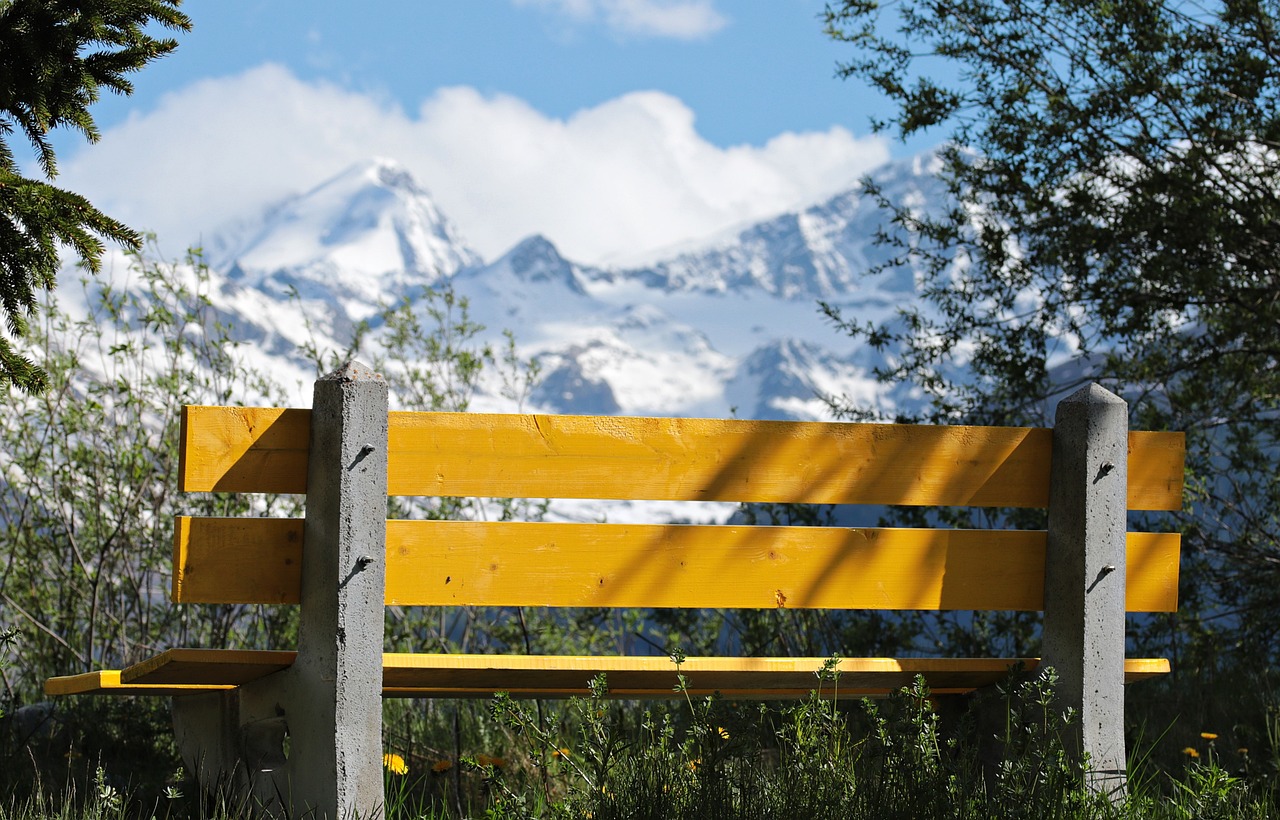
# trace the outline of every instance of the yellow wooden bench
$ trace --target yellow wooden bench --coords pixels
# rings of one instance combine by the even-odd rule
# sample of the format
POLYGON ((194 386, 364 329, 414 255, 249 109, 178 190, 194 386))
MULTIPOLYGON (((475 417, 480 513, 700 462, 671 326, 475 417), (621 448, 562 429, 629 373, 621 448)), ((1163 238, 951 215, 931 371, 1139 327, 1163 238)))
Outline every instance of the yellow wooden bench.
MULTIPOLYGON (((1046 658, 1061 674, 1064 701, 1084 714, 1081 748, 1101 775, 1120 776, 1125 765, 1122 729, 1114 701, 1125 683, 1170 671, 1166 659, 1124 659, 1124 612, 1172 612, 1177 606, 1179 535, 1126 532, 1127 510, 1177 510, 1182 502, 1183 443, 1181 434, 1128 432, 1125 404, 1095 386, 1063 402, 1054 430, 685 419, 387 412, 385 384, 357 364, 317 381, 313 409, 188 407, 183 417, 181 490, 192 492, 308 493, 306 520, 180 518, 175 528, 173 598, 176 603, 302 604, 298 652, 175 648, 129 668, 50 679, 48 694, 100 693, 173 695, 179 743, 194 770, 210 778, 235 778, 265 799, 335 817, 380 803, 380 696, 471 697, 502 691, 533 698, 587 694, 587 681, 603 671, 614 696, 670 697, 677 670, 667 657, 579 657, 382 652, 383 606, 806 608, 897 610, 1044 610, 1046 658), (667 525, 385 520, 386 495, 1050 508, 1050 531, 667 525)), ((842 658, 841 693, 883 694, 922 674, 936 692, 964 692, 1001 680, 1015 662, 1035 668, 1038 658, 842 658)), ((803 697, 825 658, 689 658, 681 667, 692 692, 759 698, 803 697)))

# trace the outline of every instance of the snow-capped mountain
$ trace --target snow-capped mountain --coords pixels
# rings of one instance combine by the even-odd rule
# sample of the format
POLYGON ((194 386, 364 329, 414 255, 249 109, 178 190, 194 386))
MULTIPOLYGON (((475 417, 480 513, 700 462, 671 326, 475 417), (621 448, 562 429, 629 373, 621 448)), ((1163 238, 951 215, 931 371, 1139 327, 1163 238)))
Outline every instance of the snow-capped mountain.
MULTIPOLYGON (((812 419, 830 417, 824 396, 847 394, 891 412, 905 397, 888 391, 870 376, 878 357, 857 349, 820 316, 817 300, 831 302, 858 321, 883 319, 915 295, 912 270, 896 270, 871 277, 866 272, 884 257, 872 240, 885 215, 853 190, 798 212, 782 214, 644 266, 596 268, 564 258, 549 239, 534 235, 490 263, 471 250, 419 182, 392 160, 375 159, 346 170, 309 191, 223 232, 206 246, 213 274, 211 299, 259 368, 296 393, 296 403, 306 404, 314 371, 307 348, 346 350, 361 322, 371 324, 364 345, 379 345, 381 309, 405 300, 425 314, 427 289, 446 286, 469 301, 470 318, 486 327, 485 338, 496 342, 509 329, 522 358, 539 360, 542 378, 524 398, 524 409, 562 413, 682 415, 812 419)), ((899 202, 924 206, 943 197, 928 157, 884 166, 876 181, 899 202)), ((482 382, 473 408, 513 409, 498 385, 482 382)))
MULTIPOLYGON (((870 378, 877 356, 855 348, 819 315, 818 299, 839 305, 848 317, 874 321, 889 317, 897 306, 914 298, 914 272, 900 269, 870 277, 868 269, 885 257, 872 238, 885 216, 853 190, 797 213, 784 214, 648 266, 609 269, 577 264, 564 258, 546 237, 531 237, 491 264, 459 271, 451 280, 456 290, 469 298, 475 317, 489 328, 510 328, 526 353, 540 357, 544 376, 533 398, 537 406, 554 412, 694 415, 813 419, 830 417, 824 396, 847 395, 889 411, 909 396, 890 392, 870 378)), ((942 193, 926 157, 882 168, 878 182, 901 201, 915 205, 940 200, 942 193)))
MULTIPOLYGON (((900 269, 868 279, 866 272, 886 258, 885 251, 870 241, 876 229, 884 225, 884 215, 855 188, 800 212, 785 213, 646 268, 619 272, 615 275, 643 281, 648 287, 672 292, 695 292, 719 294, 760 291, 780 300, 799 301, 858 299, 888 303, 914 296, 914 281, 910 269, 900 269)), ((877 182, 896 193, 898 201, 915 206, 938 200, 941 193, 925 157, 882 167, 877 182)))
POLYGON ((246 224, 215 241, 211 262, 239 283, 284 299, 294 290, 303 298, 337 302, 350 319, 367 318, 377 312, 377 306, 419 286, 449 277, 460 269, 481 265, 481 258, 464 243, 456 229, 437 208, 427 191, 402 167, 389 159, 377 159, 350 168, 306 193, 276 205, 252 228, 246 224))

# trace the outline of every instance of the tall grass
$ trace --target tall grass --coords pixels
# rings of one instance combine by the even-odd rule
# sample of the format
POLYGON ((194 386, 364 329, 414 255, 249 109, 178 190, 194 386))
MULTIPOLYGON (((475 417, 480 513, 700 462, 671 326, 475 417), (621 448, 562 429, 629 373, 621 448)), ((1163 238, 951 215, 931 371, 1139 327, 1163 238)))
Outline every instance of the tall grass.
MULTIPOLYGON (((518 702, 501 694, 487 704, 435 701, 412 717, 408 704, 398 704, 384 759, 388 818, 673 818, 886 818, 1259 818, 1280 816, 1271 765, 1258 761, 1252 771, 1226 762, 1219 738, 1208 731, 1170 770, 1158 767, 1143 740, 1131 766, 1128 795, 1117 803, 1086 789, 1082 768, 1065 754, 1061 732, 1072 718, 1056 709, 1052 675, 1016 676, 956 714, 919 679, 880 701, 841 697, 838 679, 829 667, 807 700, 773 705, 688 695, 681 678, 671 700, 641 704, 611 700, 604 677, 591 681, 591 695, 554 706, 518 702)), ((228 818, 252 815, 251 807, 205 797, 197 785, 173 774, 174 757, 158 710, 150 709, 151 733, 119 723, 138 743, 154 738, 149 755, 139 746, 127 755, 96 757, 82 732, 53 736, 45 748, 5 746, 0 820, 143 818, 228 818)), ((1253 754, 1260 761, 1277 760, 1280 717, 1275 718, 1270 745, 1253 754)), ((113 702, 115 711, 98 722, 121 720, 128 702, 113 702)))
POLYGON ((647 708, 609 701, 606 679, 592 681, 590 697, 570 701, 563 709, 540 719, 530 707, 499 694, 491 704, 492 714, 511 742, 500 759, 465 757, 457 761, 462 780, 441 780, 437 773, 390 775, 390 817, 593 818, 876 818, 1259 818, 1276 816, 1280 806, 1265 782, 1227 771, 1211 746, 1172 773, 1149 768, 1149 757, 1139 752, 1127 795, 1116 802, 1085 787, 1084 765, 1069 759, 1061 735, 1070 719, 1055 707, 1052 673, 1012 678, 961 716, 944 720, 938 701, 920 679, 881 701, 840 699, 837 678, 829 672, 810 699, 780 706, 691 697, 679 690, 676 708, 650 704, 647 708), (465 795, 451 790, 458 781, 470 784, 465 795))

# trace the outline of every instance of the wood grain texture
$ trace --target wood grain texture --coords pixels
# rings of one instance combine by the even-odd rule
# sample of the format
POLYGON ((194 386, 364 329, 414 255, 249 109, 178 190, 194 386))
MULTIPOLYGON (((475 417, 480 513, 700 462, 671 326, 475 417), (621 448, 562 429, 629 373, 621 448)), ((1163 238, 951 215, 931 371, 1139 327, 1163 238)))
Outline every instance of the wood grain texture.
MULTIPOLYGON (((1051 431, 1041 428, 1015 428, 614 417, 392 412, 390 416, 389 492, 393 495, 509 497, 1041 507, 1047 503, 1051 431)), ((187 491, 305 492, 309 410, 208 407, 188 407, 184 412, 181 488, 187 491)), ((1135 433, 1130 435, 1129 508, 1173 511, 1182 507, 1182 435, 1165 433, 1135 433)))
POLYGON ((179 490, 183 492, 226 491, 289 493, 305 493, 309 438, 310 409, 185 406, 181 417, 179 490))
MULTIPOLYGON (((1039 531, 932 530, 857 528, 586 524, 390 520, 387 525, 386 603, 397 605, 550 606, 615 607, 1037 610, 1042 607, 1045 533, 1039 531)), ((296 569, 301 555, 302 521, 287 519, 184 519, 179 519, 175 549, 175 601, 187 603, 297 603, 299 590, 296 569)), ((1176 611, 1180 537, 1176 534, 1131 533, 1128 537, 1127 607, 1131 611, 1176 611)))
POLYGON ((287 604, 298 603, 301 578, 303 523, 301 519, 251 518, 195 518, 180 516, 175 519, 175 532, 171 599, 175 602, 287 604))

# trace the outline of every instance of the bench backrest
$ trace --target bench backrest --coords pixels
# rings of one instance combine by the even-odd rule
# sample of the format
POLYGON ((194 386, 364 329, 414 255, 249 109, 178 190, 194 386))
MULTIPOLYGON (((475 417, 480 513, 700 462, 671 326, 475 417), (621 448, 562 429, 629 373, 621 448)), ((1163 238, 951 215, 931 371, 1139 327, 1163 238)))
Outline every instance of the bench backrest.
MULTIPOLYGON (((1046 508, 1049 503, 1053 432, 1049 429, 687 419, 392 412, 389 417, 387 482, 389 495, 1046 508)), ((387 522, 386 604, 405 605, 1026 610, 1044 609, 1045 532, 998 530, 658 525, 414 520, 387 522)), ((306 493, 310 410, 277 408, 188 407, 183 413, 181 490, 191 492, 306 493)), ((296 603, 299 599, 303 520, 252 518, 180 518, 175 539, 174 601, 193 603, 296 603)), ((1183 435, 1176 433, 1129 433, 1127 505, 1130 510, 1176 510, 1182 506, 1183 435)), ((1126 606, 1129 611, 1175 611, 1180 539, 1175 533, 1128 533, 1126 606)))

